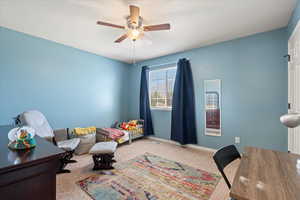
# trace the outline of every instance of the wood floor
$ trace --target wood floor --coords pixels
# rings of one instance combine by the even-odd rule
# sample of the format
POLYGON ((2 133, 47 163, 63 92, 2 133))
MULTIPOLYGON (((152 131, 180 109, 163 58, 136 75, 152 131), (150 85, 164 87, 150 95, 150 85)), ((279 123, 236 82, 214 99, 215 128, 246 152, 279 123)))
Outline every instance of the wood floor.
MULTIPOLYGON (((219 173, 212 159, 212 152, 198 150, 190 148, 183 148, 177 145, 147 139, 143 139, 134 142, 129 145, 126 144, 121 146, 117 149, 116 156, 117 162, 125 161, 147 152, 158 155, 162 157, 189 165, 193 167, 202 169, 210 172, 219 173)), ((75 182, 98 172, 92 171, 93 164, 91 155, 75 156, 75 158, 79 163, 71 164, 67 167, 73 171, 69 174, 63 174, 57 175, 57 200, 90 200, 91 198, 78 187, 75 182)), ((213 200, 227 200, 229 197, 229 191, 223 179, 222 179, 210 199, 213 200)), ((227 167, 225 171, 231 181, 233 180, 235 172, 238 166, 239 162, 238 160, 227 167)))

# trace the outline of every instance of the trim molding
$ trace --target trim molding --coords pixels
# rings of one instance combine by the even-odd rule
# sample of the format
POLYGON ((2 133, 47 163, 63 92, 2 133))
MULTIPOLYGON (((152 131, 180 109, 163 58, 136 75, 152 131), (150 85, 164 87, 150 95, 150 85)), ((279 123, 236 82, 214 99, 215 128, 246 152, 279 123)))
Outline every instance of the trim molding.
POLYGON ((297 30, 300 26, 300 21, 299 19, 295 27, 294 28, 293 32, 292 33, 288 40, 288 42, 294 37, 297 31, 297 30))
POLYGON ((157 141, 171 144, 175 145, 182 146, 193 149, 201 151, 206 151, 215 153, 218 150, 210 148, 197 145, 192 144, 182 145, 181 145, 177 142, 170 140, 160 138, 152 136, 150 136, 146 137, 146 138, 157 141))

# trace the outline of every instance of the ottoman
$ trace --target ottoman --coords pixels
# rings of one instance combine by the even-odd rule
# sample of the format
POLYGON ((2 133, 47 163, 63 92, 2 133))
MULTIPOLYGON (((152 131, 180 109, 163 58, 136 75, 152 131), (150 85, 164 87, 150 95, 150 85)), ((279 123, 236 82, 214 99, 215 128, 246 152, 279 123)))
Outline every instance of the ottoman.
POLYGON ((90 149, 89 154, 93 155, 94 166, 93 170, 108 169, 113 169, 112 163, 117 162, 112 158, 114 157, 114 153, 116 150, 117 146, 117 142, 111 141, 109 142, 101 142, 97 143, 90 149))

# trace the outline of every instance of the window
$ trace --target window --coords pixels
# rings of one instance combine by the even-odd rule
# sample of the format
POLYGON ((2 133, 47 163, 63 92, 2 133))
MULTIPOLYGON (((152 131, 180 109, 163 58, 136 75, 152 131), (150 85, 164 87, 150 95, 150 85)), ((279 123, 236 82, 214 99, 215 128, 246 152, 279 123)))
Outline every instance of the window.
POLYGON ((167 68, 154 70, 150 71, 149 78, 150 100, 150 104, 152 109, 171 109, 172 107, 172 103, 173 91, 175 79, 176 71, 177 67, 169 67, 167 68))

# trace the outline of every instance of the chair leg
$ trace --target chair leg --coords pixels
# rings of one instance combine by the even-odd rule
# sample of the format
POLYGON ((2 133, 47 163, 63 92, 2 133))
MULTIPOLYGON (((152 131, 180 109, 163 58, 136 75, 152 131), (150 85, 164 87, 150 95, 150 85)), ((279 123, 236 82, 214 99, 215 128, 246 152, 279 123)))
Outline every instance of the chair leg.
POLYGON ((69 160, 68 163, 77 163, 77 161, 75 160, 69 160))
POLYGON ((73 153, 76 151, 74 150, 72 151, 68 151, 66 156, 66 160, 70 161, 73 156, 73 153))
POLYGON ((59 169, 57 173, 59 174, 62 173, 69 173, 72 171, 65 169, 63 168, 65 168, 67 164, 72 163, 78 162, 75 160, 71 160, 71 159, 73 156, 74 150, 72 151, 67 151, 60 160, 61 164, 59 169))
MULTIPOLYGON (((64 160, 62 157, 60 160, 60 166, 58 171, 57 174, 66 173, 70 173, 68 172, 67 171, 67 170, 63 168, 65 168, 67 164, 68 163, 64 162, 64 160)), ((68 171, 70 171, 69 169, 68 171)))
POLYGON ((57 174, 67 173, 71 173, 71 171, 67 169, 62 169, 58 171, 57 174))
POLYGON ((93 155, 93 157, 94 165, 93 170, 110 169, 114 169, 115 168, 111 165, 115 162, 117 162, 113 159, 114 155, 115 154, 96 154, 98 155, 93 155))

